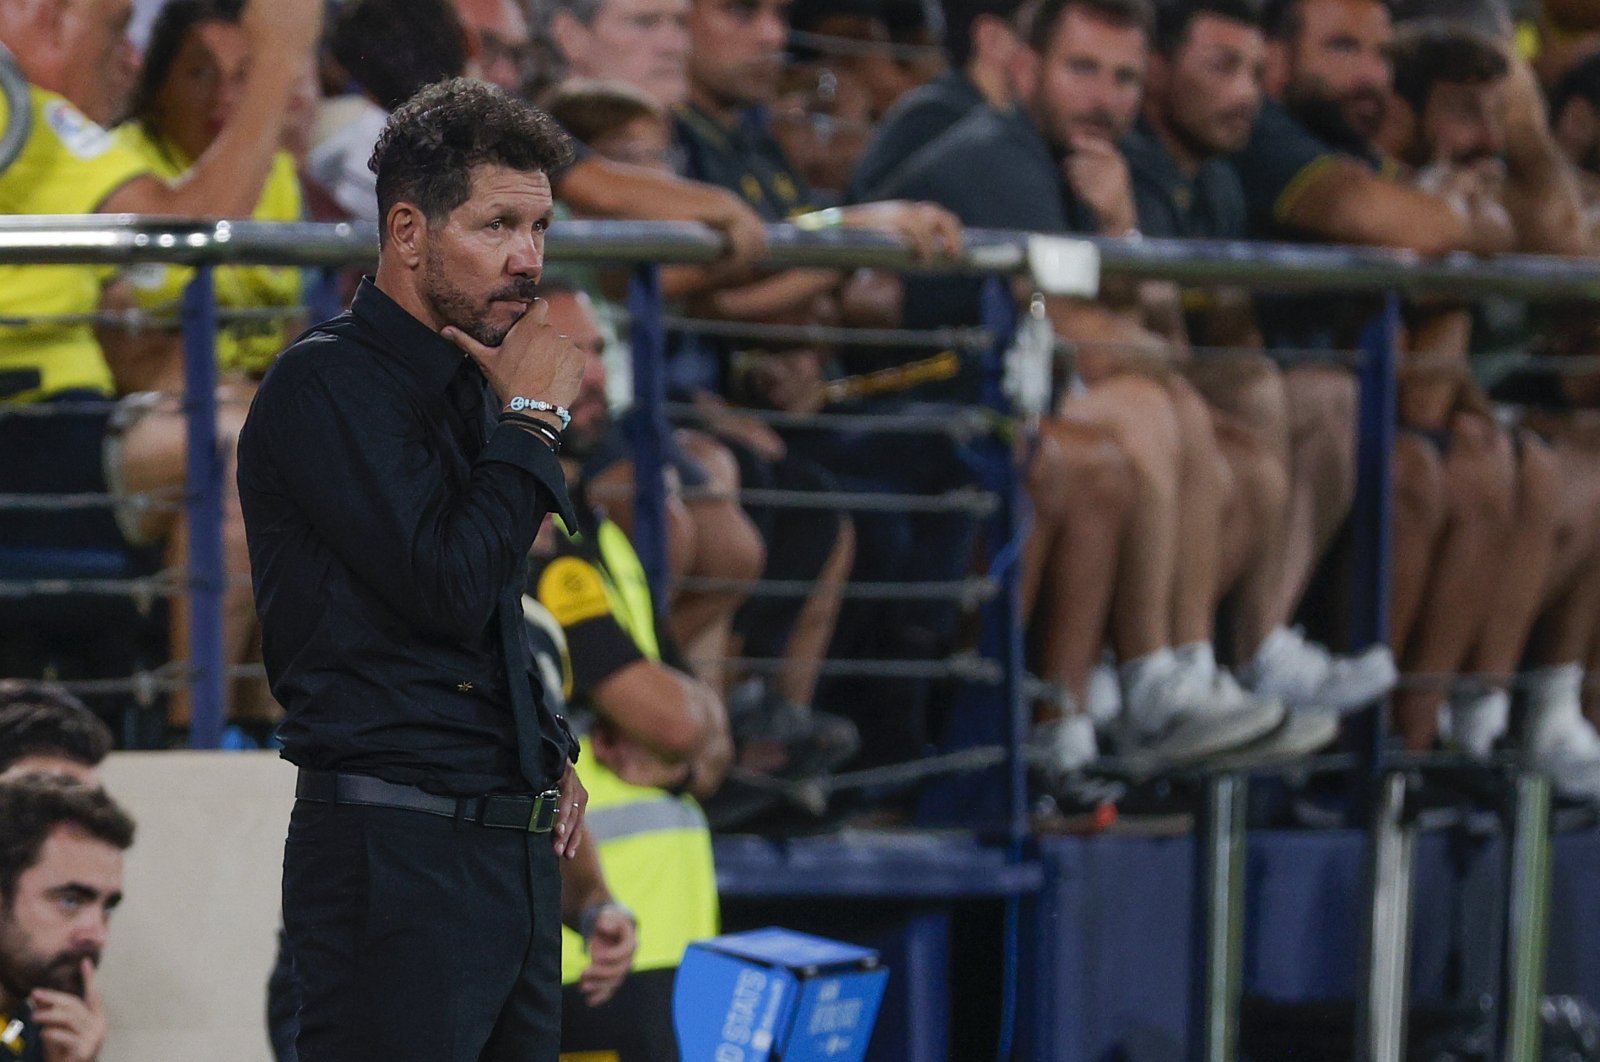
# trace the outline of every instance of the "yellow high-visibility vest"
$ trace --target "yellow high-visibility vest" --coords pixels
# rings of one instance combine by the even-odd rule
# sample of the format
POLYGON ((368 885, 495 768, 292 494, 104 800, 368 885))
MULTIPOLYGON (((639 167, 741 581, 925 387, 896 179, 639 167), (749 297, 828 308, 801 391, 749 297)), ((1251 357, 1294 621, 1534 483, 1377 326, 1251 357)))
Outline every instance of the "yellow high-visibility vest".
MULTIPOLYGON (((633 911, 638 924, 638 946, 633 969, 639 972, 678 966, 688 943, 717 935, 720 921, 710 834, 704 814, 693 798, 627 783, 596 761, 587 738, 580 759, 580 776, 590 795, 585 820, 599 848, 600 863, 614 897, 633 911)), ((581 936, 569 929, 563 931, 563 983, 575 983, 588 962, 581 936)))

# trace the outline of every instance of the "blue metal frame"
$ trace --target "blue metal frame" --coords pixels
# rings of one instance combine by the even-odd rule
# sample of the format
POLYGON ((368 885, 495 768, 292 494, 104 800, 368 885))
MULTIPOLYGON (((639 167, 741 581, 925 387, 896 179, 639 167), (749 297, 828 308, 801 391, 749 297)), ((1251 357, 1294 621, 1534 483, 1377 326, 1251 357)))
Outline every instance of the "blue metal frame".
POLYGON ((185 510, 188 531, 187 582, 189 599, 188 690, 190 701, 190 747, 208 749, 220 747, 225 724, 227 678, 223 636, 223 599, 226 577, 223 549, 222 510, 227 463, 219 447, 216 426, 216 340, 217 319, 211 266, 199 266, 184 293, 181 313, 185 356, 185 411, 187 430, 185 510))
MULTIPOLYGON (((1388 640, 1392 505, 1392 458, 1397 428, 1397 347, 1400 323, 1398 295, 1388 294, 1379 315, 1365 328, 1361 340, 1363 359, 1359 376, 1357 487, 1351 519, 1352 541, 1351 580, 1351 648, 1356 651, 1388 640)), ((1382 704, 1371 709, 1371 735, 1367 750, 1376 764, 1387 737, 1382 704)))

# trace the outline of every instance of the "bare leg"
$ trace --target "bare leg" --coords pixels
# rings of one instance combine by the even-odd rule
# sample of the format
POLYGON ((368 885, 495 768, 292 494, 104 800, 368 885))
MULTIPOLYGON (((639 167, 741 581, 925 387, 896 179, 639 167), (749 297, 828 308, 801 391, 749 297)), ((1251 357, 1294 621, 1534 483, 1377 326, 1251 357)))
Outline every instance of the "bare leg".
MULTIPOLYGON (((227 394, 218 404, 218 448, 225 456, 222 527, 225 586, 223 594, 223 667, 244 662, 255 639, 257 620, 250 583, 250 563, 234 476, 237 438, 247 407, 248 395, 227 394)), ((160 492, 180 495, 186 479, 186 424, 175 398, 138 419, 122 437, 120 455, 122 480, 129 493, 160 492)), ((187 569, 188 525, 183 512, 160 509, 143 514, 138 530, 146 540, 167 539, 163 558, 170 569, 181 572, 187 569)), ((187 595, 180 595, 171 600, 169 634, 172 657, 186 660, 191 622, 187 595)), ((191 715, 187 687, 180 686, 169 699, 168 723, 176 727, 188 727, 191 715)))
MULTIPOLYGON (((1065 688, 1080 707, 1086 703, 1088 679, 1103 646, 1116 575, 1119 551, 1135 496, 1133 464, 1104 429, 1049 421, 1041 426, 1039 450, 1029 470, 1028 486, 1036 520, 1024 558, 1022 614, 1027 622, 1042 624, 1040 676, 1065 688)), ((1054 702, 1041 702, 1035 706, 1035 719, 1040 723, 1059 717, 1059 708, 1054 702)))
POLYGON ((1234 594, 1234 648, 1239 660, 1251 660, 1267 635, 1288 621, 1288 614, 1279 612, 1277 598, 1287 540, 1289 440, 1288 404, 1282 373, 1265 357, 1196 359, 1186 373, 1212 408, 1217 440, 1239 487, 1224 519, 1220 591, 1234 594))
POLYGON ((1178 646, 1211 641, 1219 581, 1222 516, 1234 486, 1230 470, 1219 449, 1209 412, 1197 393, 1185 381, 1170 381, 1174 412, 1178 420, 1181 445, 1178 504, 1177 553, 1172 602, 1171 644, 1178 646))
POLYGON ((1240 613, 1249 613, 1251 634, 1259 627, 1261 633, 1252 640, 1234 645, 1239 660, 1251 660, 1265 635, 1288 619, 1262 611, 1269 602, 1270 578, 1276 574, 1289 491, 1285 463, 1262 444, 1254 433, 1225 414, 1214 411, 1215 429, 1219 446, 1230 469, 1235 489, 1224 518, 1218 585, 1218 598, 1235 591, 1240 613))
POLYGON ((1070 423, 1100 426, 1110 433, 1133 467, 1134 501, 1117 569, 1111 620, 1111 641, 1120 659, 1128 662, 1169 646, 1171 596, 1176 549, 1179 462, 1180 452, 1177 422, 1167 390, 1157 381, 1130 374, 1111 378, 1063 402, 1061 417, 1070 423))
POLYGON ((1397 436, 1392 461, 1394 505, 1391 547, 1392 551, 1390 590, 1390 643, 1397 657, 1404 658, 1428 582, 1436 546, 1444 527, 1446 511, 1443 464, 1441 457, 1428 441, 1410 433, 1397 436))
POLYGON ((1356 386, 1354 377, 1344 369, 1304 365, 1284 372, 1289 424, 1290 495, 1285 525, 1283 551, 1273 613, 1286 617, 1293 616, 1312 573, 1348 515, 1355 496, 1356 386))
MULTIPOLYGON (((1474 414, 1456 414, 1452 420, 1451 446, 1444 462, 1445 484, 1449 507, 1446 526, 1428 584, 1416 630, 1408 647, 1405 671, 1430 675, 1451 675, 1460 671, 1484 622, 1490 603, 1482 589, 1502 562, 1496 551, 1507 532, 1514 492, 1514 467, 1509 442, 1491 421, 1474 414)), ((1447 693, 1447 689, 1404 689, 1395 698, 1395 722, 1408 749, 1425 751, 1437 739, 1439 710, 1447 693)))
POLYGON ((848 580, 855 556, 854 525, 842 517, 837 539, 817 578, 813 589, 798 614, 783 653, 783 667, 774 684, 781 695, 795 705, 812 705, 822 663, 833 635, 844 587, 848 580))
POLYGON ((1490 599, 1494 603, 1468 667, 1470 672, 1508 676, 1517 669, 1546 589, 1555 549, 1561 483, 1556 458, 1552 450, 1529 433, 1523 433, 1517 469, 1516 507, 1507 535, 1499 551, 1500 563, 1490 599))

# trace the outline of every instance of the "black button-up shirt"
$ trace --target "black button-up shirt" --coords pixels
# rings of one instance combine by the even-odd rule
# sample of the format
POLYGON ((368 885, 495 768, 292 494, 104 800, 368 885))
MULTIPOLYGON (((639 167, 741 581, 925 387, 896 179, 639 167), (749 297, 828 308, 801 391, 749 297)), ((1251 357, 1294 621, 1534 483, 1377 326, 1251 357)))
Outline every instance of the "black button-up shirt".
MULTIPOLYGON (((474 362, 368 282, 362 283, 350 311, 308 332, 286 351, 263 380, 240 438, 238 477, 269 680, 287 715, 280 729, 284 757, 302 767, 355 772, 454 796, 528 788, 520 772, 509 681, 531 681, 525 645, 514 640, 510 662, 497 611, 510 586, 520 590, 527 553, 545 513, 557 511, 574 527, 563 475, 552 451, 534 435, 512 426, 496 426, 485 440, 484 378, 474 362)), ((543 706, 538 711, 548 785, 559 775, 569 738, 543 706)))

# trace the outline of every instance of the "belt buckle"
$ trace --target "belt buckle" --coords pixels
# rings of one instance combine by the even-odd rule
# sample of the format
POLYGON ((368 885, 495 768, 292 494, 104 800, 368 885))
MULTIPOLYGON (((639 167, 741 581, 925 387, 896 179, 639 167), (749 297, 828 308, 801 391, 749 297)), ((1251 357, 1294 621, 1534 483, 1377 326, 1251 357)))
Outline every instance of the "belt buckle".
POLYGON ((536 796, 527 827, 529 832, 542 833, 549 832, 553 827, 559 806, 560 794, 559 789, 554 788, 541 792, 536 796))

